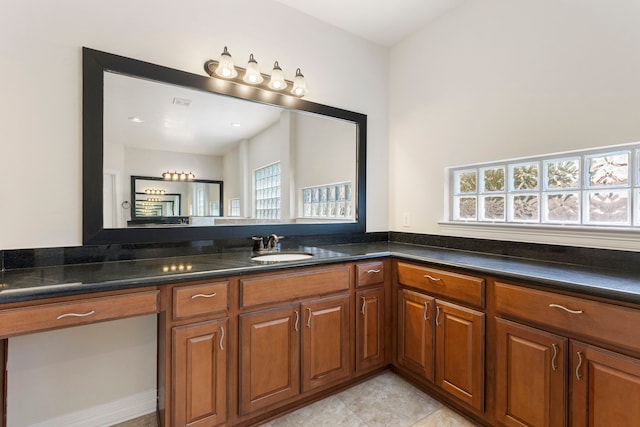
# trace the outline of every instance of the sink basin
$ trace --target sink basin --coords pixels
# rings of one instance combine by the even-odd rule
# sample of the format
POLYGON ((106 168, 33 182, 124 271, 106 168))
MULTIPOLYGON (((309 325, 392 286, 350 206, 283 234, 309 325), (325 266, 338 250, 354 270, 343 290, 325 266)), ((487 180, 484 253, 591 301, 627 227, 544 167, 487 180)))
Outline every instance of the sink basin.
POLYGON ((259 255, 253 257, 250 259, 254 261, 275 262, 298 261, 308 259, 314 256, 313 254, 305 253, 279 252, 281 253, 271 253, 259 255))

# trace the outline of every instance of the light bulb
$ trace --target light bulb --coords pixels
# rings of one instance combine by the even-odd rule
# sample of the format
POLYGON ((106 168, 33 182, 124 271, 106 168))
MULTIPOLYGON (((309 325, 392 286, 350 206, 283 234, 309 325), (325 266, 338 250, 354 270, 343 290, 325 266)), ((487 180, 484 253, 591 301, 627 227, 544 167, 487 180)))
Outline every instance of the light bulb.
POLYGON ((244 78, 243 76, 243 81, 250 84, 259 84, 263 82, 263 78, 259 70, 257 61, 254 58, 253 54, 250 54, 250 56, 245 73, 244 78))
POLYGON ((215 74, 221 77, 226 78, 233 78, 237 76, 237 71, 234 66, 232 58, 230 54, 225 46, 218 63, 218 66, 215 71, 215 74))
POLYGON ((273 68, 268 86, 270 88, 274 90, 284 90, 287 86, 282 69, 279 66, 278 62, 276 61, 273 68))

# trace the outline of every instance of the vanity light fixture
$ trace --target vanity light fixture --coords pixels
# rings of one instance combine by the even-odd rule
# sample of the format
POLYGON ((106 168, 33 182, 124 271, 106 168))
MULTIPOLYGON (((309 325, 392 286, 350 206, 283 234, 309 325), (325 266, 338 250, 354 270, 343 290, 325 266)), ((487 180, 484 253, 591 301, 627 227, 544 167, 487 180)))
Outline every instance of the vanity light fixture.
POLYGON ((284 74, 282 70, 279 66, 278 61, 276 61, 268 84, 268 87, 273 90, 278 91, 286 89, 287 83, 284 77, 284 74))
POLYGON ((235 78, 238 74, 238 73, 234 66, 232 58, 225 45, 223 52, 222 52, 220 56, 220 60, 219 60, 215 69, 215 74, 221 77, 229 79, 230 78, 235 78))
POLYGON ((258 84, 263 83, 264 79, 259 71, 258 64, 254 57, 251 53, 244 76, 243 81, 250 84, 258 84))
POLYGON ((166 190, 162 189, 145 189, 144 192, 145 194, 162 195, 166 194, 166 190))
POLYGON ((293 87, 291 93, 296 96, 301 97, 307 94, 308 92, 304 78, 303 74, 301 72, 300 68, 298 68, 293 82, 293 87))
POLYGON ((162 177, 163 179, 169 181, 190 181, 194 179, 195 179, 195 175, 193 173, 189 172, 188 174, 183 171, 180 174, 176 171, 172 172, 168 171, 164 173, 163 172, 162 177))
POLYGON ((205 61, 204 68, 208 75, 230 81, 240 84, 244 84, 275 92, 281 93, 290 86, 292 88, 290 94, 300 98, 306 95, 308 91, 304 78, 299 67, 296 71, 295 77, 293 81, 285 80, 283 71, 276 60, 271 75, 264 74, 260 73, 257 62, 251 53, 246 69, 234 66, 230 55, 226 46, 225 46, 219 61, 213 60, 205 61), (243 78, 238 77, 238 73, 243 73, 243 78))

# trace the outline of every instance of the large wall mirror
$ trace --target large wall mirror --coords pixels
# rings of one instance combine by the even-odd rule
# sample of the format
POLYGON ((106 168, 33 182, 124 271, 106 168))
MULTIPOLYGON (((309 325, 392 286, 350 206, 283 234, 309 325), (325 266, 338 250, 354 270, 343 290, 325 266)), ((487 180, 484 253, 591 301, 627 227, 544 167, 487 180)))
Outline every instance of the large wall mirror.
POLYGON ((144 243, 240 238, 266 234, 299 235, 365 232, 366 116, 284 95, 236 84, 90 49, 83 47, 83 244, 144 243))

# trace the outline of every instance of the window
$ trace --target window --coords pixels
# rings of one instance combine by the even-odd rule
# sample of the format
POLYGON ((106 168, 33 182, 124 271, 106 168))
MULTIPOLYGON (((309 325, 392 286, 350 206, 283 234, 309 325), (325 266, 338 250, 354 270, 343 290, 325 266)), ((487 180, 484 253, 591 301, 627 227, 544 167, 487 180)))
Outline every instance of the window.
POLYGON ((351 187, 351 182, 341 183, 302 188, 303 202, 303 209, 302 217, 325 218, 350 218, 352 214, 351 187))
POLYGON ((640 143, 628 145, 534 157, 517 160, 450 168, 450 220, 458 222, 598 226, 640 227, 640 143))
POLYGON ((240 215, 240 199, 238 198, 233 198, 229 200, 229 210, 228 215, 232 217, 239 217, 240 215))
POLYGON ((255 194, 255 217, 259 219, 280 219, 281 215, 280 211, 281 205, 281 170, 279 162, 255 170, 254 176, 255 194))

